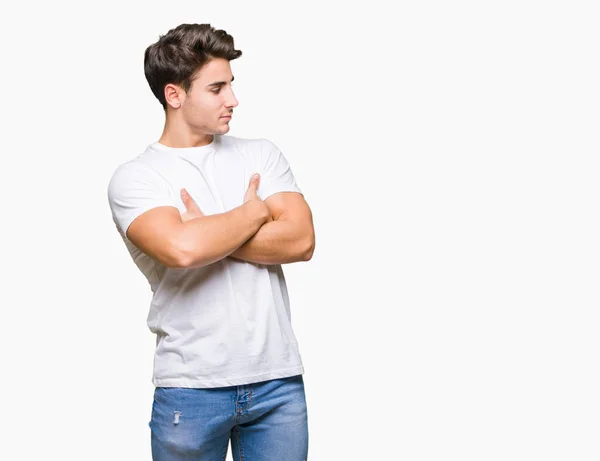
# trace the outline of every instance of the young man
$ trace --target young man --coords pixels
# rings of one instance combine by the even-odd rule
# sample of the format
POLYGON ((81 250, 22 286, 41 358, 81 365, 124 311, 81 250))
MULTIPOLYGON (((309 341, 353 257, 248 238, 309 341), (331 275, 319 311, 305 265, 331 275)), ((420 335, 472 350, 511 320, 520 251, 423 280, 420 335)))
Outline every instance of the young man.
POLYGON ((235 461, 307 460, 308 434, 302 360, 291 324, 289 300, 281 264, 311 260, 315 244, 312 214, 282 152, 267 139, 244 139, 226 135, 233 112, 238 103, 232 89, 233 76, 229 62, 241 56, 230 35, 207 24, 183 24, 171 30, 145 50, 145 75, 152 91, 165 109, 166 119, 162 136, 141 154, 118 167, 109 181, 108 196, 114 222, 136 265, 148 279, 153 295, 147 322, 151 331, 157 335, 153 374, 155 391, 150 424, 152 453, 154 461, 203 460, 224 461, 230 438, 235 461))

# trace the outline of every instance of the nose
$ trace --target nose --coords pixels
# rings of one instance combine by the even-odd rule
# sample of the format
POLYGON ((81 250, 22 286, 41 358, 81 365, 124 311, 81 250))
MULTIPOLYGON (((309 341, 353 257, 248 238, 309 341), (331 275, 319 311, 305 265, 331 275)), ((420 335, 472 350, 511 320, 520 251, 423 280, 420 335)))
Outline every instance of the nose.
POLYGON ((233 91, 234 90, 230 88, 227 98, 225 102, 226 107, 231 108, 235 108, 239 103, 233 91))

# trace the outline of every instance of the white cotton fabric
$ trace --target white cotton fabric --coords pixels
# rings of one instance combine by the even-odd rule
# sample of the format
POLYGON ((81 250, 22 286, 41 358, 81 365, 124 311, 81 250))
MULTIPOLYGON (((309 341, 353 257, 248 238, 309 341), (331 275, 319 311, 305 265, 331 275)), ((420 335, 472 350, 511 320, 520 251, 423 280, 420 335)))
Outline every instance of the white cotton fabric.
POLYGON ((108 184, 108 198, 114 222, 134 262, 148 280, 153 294, 147 319, 148 328, 157 336, 152 379, 155 386, 205 388, 238 385, 303 374, 303 365, 291 323, 290 306, 282 265, 262 265, 226 258, 204 267, 188 269, 168 268, 143 253, 127 239, 126 232, 130 224, 141 214, 155 207, 173 206, 182 213, 186 210, 180 198, 180 189, 185 187, 205 215, 226 212, 241 205, 252 174, 261 173, 258 195, 264 200, 277 192, 301 192, 284 155, 273 143, 265 139, 248 139, 215 135, 210 145, 187 148, 173 148, 157 143, 150 144, 142 154, 117 167, 108 184))

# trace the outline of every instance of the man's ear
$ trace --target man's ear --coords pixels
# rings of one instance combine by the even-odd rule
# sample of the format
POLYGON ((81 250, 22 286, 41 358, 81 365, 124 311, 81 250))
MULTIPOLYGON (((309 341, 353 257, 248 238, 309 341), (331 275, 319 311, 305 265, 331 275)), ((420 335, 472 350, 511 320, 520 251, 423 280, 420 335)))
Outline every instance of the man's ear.
POLYGON ((165 94, 165 98, 167 105, 174 109, 180 108, 185 100, 185 92, 180 86, 170 83, 166 85, 164 90, 165 94))

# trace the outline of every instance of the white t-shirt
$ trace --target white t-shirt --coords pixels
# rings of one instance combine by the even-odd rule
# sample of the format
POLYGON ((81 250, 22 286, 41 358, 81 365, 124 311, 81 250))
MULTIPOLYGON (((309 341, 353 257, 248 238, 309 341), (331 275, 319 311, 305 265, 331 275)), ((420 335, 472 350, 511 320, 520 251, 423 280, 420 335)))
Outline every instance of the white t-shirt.
POLYGON ((204 267, 187 269, 168 268, 140 251, 126 236, 126 231, 135 218, 154 207, 175 206, 182 214, 186 209, 180 197, 180 189, 185 187, 205 215, 226 212, 241 205, 252 174, 257 172, 262 176, 257 194, 264 200, 272 194, 285 191, 301 193, 286 158, 273 143, 265 139, 244 139, 231 136, 214 135, 210 145, 187 148, 173 148, 157 143, 150 144, 143 153, 118 167, 109 181, 108 198, 114 222, 135 263, 148 280, 153 294, 147 321, 150 330, 157 335, 152 381, 155 386, 204 388, 239 385, 302 374, 304 370, 291 322, 289 298, 281 265, 262 265, 226 258, 204 267))

